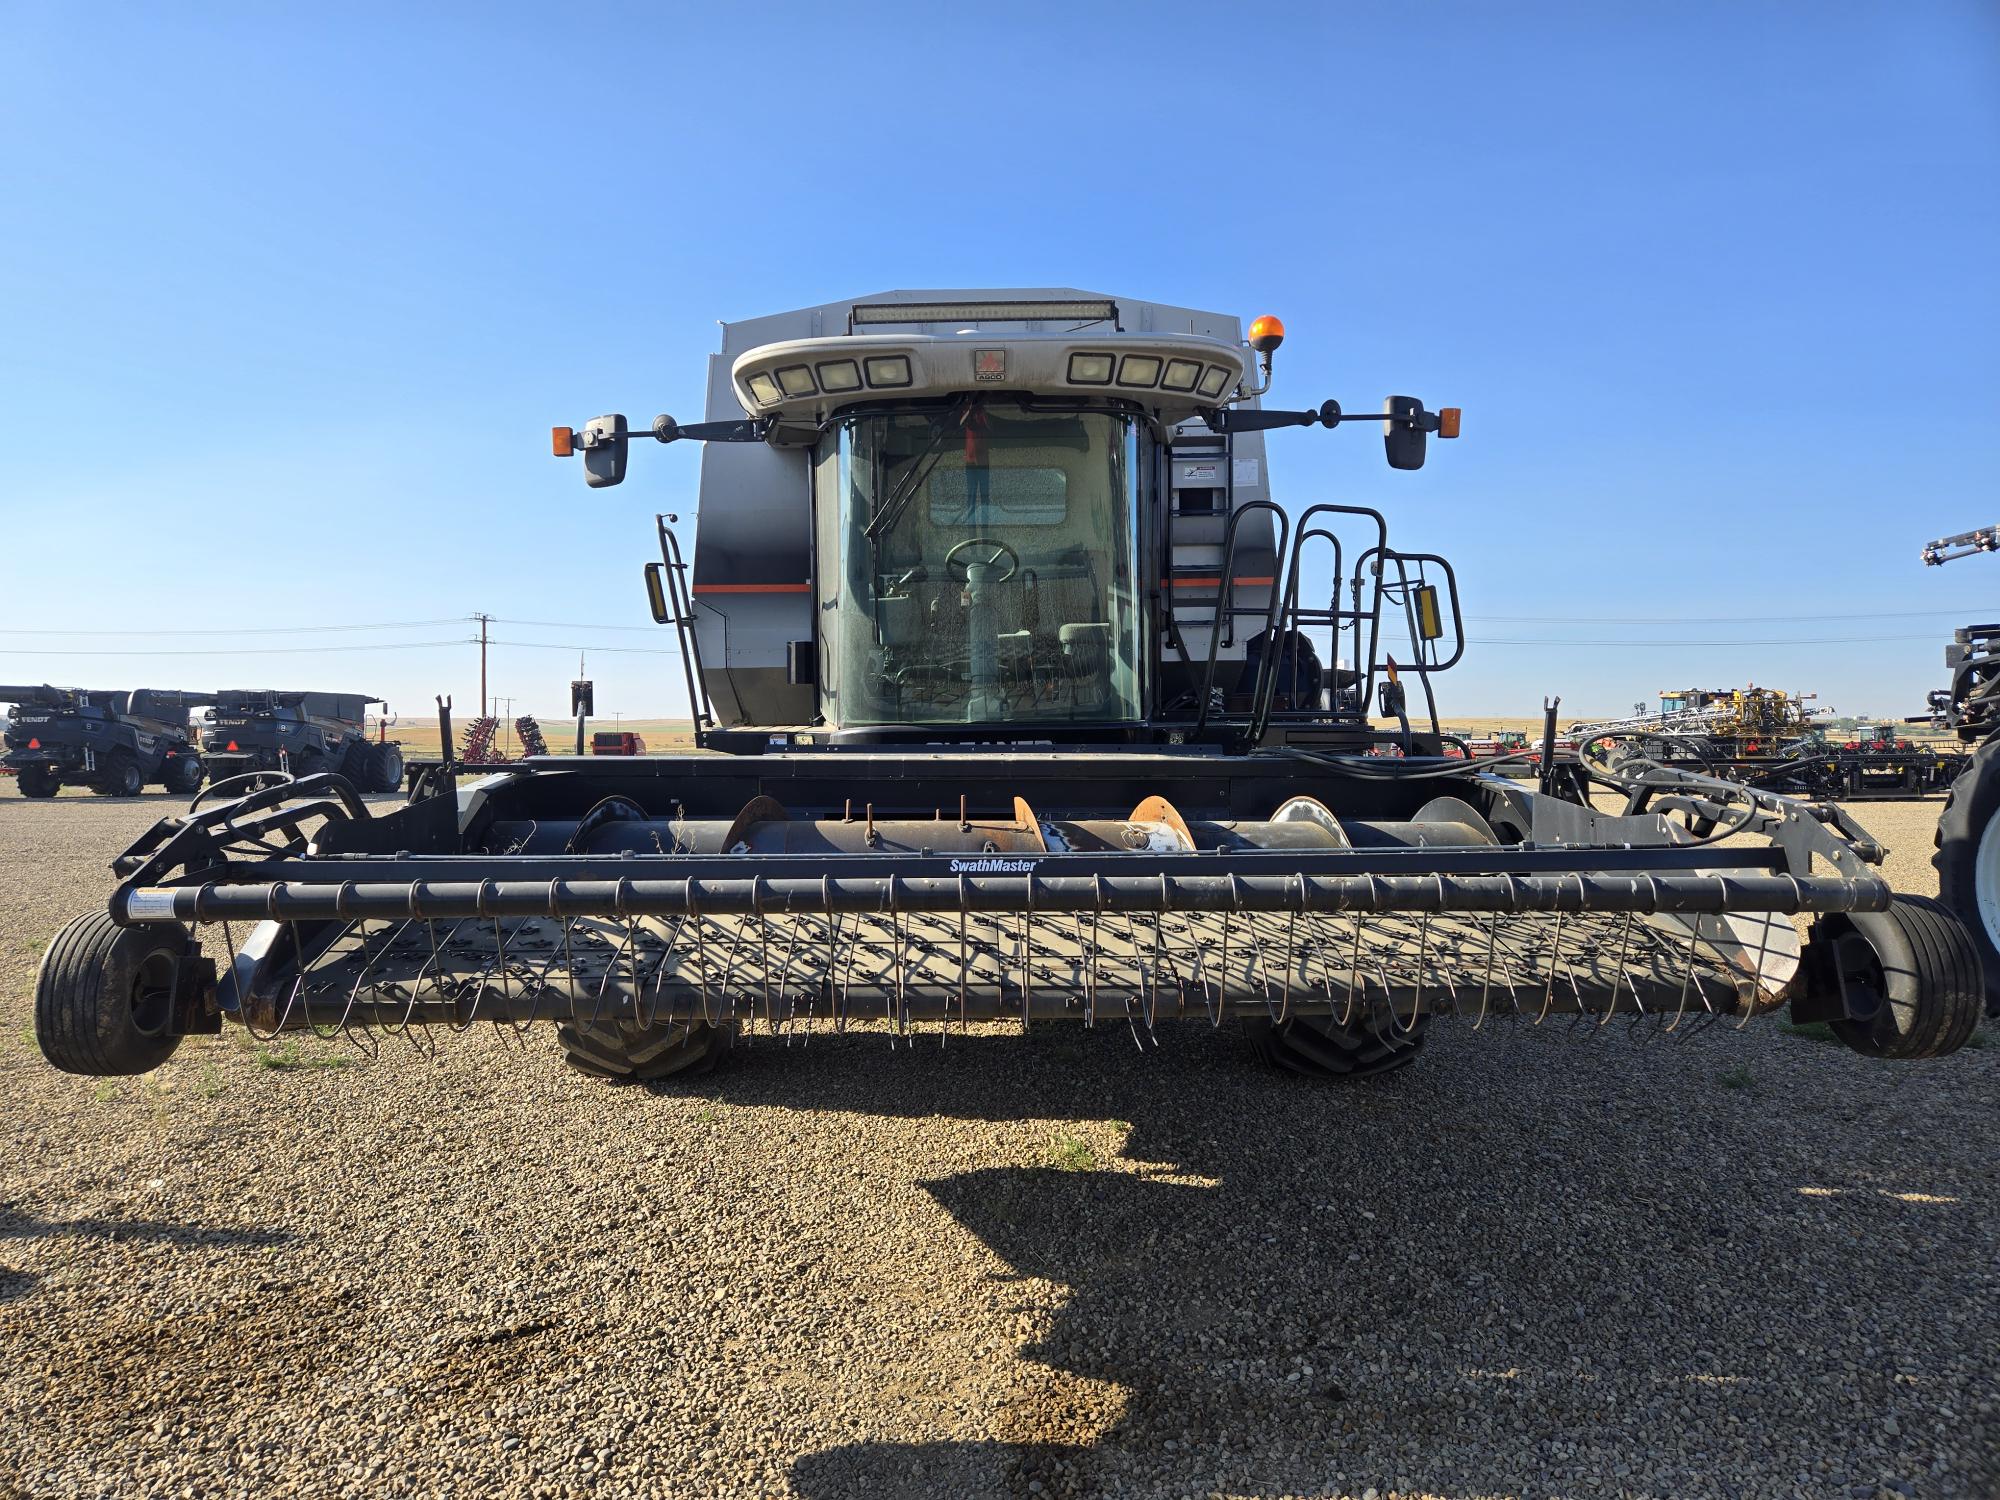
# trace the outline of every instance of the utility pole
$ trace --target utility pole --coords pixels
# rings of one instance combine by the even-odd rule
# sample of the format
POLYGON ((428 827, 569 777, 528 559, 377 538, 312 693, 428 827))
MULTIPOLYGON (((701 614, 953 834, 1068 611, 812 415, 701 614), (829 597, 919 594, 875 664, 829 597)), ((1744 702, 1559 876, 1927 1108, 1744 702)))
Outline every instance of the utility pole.
POLYGON ((513 720, 511 712, 512 696, 507 696, 500 699, 506 706, 502 721, 502 731, 503 747, 511 749, 511 729, 513 720))
POLYGON ((491 618, 488 614, 481 612, 472 617, 478 622, 480 629, 479 645, 480 649, 481 698, 480 717, 487 717, 489 712, 487 692, 487 663, 488 627, 491 618))

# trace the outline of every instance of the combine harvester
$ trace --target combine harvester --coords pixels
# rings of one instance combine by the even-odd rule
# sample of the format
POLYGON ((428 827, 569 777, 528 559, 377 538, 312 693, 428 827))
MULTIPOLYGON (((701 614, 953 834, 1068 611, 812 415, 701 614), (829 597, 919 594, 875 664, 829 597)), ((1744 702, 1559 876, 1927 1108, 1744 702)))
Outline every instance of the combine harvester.
POLYGON ((743 1031, 798 1037, 868 1019, 899 1041, 989 1019, 1058 1017, 1125 1028, 1144 1045, 1175 1018, 1242 1029, 1269 1061, 1311 1076, 1356 1078, 1409 1062, 1438 1014, 1597 1029, 1615 1016, 1680 1034, 1790 1006, 1872 1056, 1950 1053, 1977 1024, 1981 969, 1964 928, 1933 901, 1891 895, 1876 846, 1847 816, 1670 766, 1629 766, 1621 815, 1503 777, 1444 752, 1432 681, 1462 655, 1455 578, 1442 556, 1393 546, 1379 510, 1324 501, 1278 506, 1263 457, 1267 431, 1379 425, 1393 470, 1420 469, 1430 437, 1456 437, 1459 414, 1394 395, 1379 412, 1262 409, 1282 326, 1166 305, 1040 290, 888 294, 725 325, 702 423, 660 417, 637 435, 615 414, 553 435, 594 487, 620 483, 633 441, 705 443, 692 576, 667 519, 645 578, 653 616, 678 634, 701 754, 536 759, 462 782, 455 762, 418 770, 406 806, 375 812, 332 776, 307 777, 160 823, 116 862, 117 890, 55 938, 37 980, 37 1036, 52 1063, 85 1074, 142 1071, 226 1017, 262 1033, 553 1023, 571 1062, 592 1074, 645 1080, 705 1067, 743 1031))
MULTIPOLYGON (((402 746, 389 740, 369 741, 366 730, 367 706, 382 701, 370 695, 313 691, 244 690, 220 692, 205 717, 204 752, 217 783, 259 772, 281 772, 301 779, 334 770, 361 791, 395 792, 403 785, 402 746)), ((220 789, 238 794, 251 788, 252 781, 220 789)))
POLYGON ((15 775, 22 796, 34 799, 54 798, 64 784, 85 785, 100 796, 135 797, 150 783, 172 792, 191 794, 199 789, 207 773, 188 718, 192 707, 215 700, 214 694, 152 689, 118 691, 43 686, 0 686, 0 702, 9 703, 0 773, 15 775))

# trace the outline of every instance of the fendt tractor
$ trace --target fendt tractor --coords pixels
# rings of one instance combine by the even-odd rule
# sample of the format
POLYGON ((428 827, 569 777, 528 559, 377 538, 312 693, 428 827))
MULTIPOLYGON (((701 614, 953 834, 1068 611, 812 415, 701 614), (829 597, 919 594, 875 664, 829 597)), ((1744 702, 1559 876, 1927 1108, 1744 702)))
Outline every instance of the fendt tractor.
POLYGON ((366 716, 368 704, 382 702, 371 695, 309 691, 222 691, 205 716, 203 747, 212 778, 218 783, 253 772, 283 772, 301 779, 333 770, 361 791, 395 792, 402 787, 404 764, 400 744, 367 739, 366 716))
MULTIPOLYGON (((2000 747, 2000 636, 2000 623, 1959 627, 1945 650, 1945 664, 1951 675, 1950 686, 1929 694, 1932 721, 1952 731, 1969 752, 1962 768, 1951 784, 1937 830, 1934 860, 1943 902, 1963 918, 1981 952, 1987 984, 1986 1012, 2000 1019, 2000 747)), ((1934 540, 1922 548, 1922 562, 1933 567, 1966 556, 2000 550, 2000 525, 1934 540)))
POLYGON ((865 1021, 897 1043, 999 1018, 1112 1025, 1148 1046, 1176 1020, 1238 1030, 1271 1062, 1317 1078, 1371 1075, 1412 1060, 1437 1015, 1688 1032, 1789 1007, 1872 1056, 1950 1053, 1976 1025, 1982 972, 1966 930, 1934 901, 1893 895, 1874 867, 1883 852, 1847 815, 1674 766, 1628 765, 1619 812, 1596 811, 1546 754, 1539 782, 1514 782, 1447 750, 1432 689, 1463 652, 1455 575, 1440 555, 1393 546, 1380 510, 1313 497, 1277 504, 1263 446, 1271 431, 1379 424, 1391 468, 1419 470, 1431 439, 1458 436, 1458 411, 1392 395, 1380 411, 1263 408, 1283 327, 1172 306, 1070 291, 896 292, 724 325, 703 421, 598 419, 553 434, 593 487, 619 484, 635 442, 704 444, 693 567, 665 515, 644 577, 654 618, 678 632, 701 753, 536 758, 473 777, 452 761, 417 767, 404 805, 372 809, 332 772, 293 777, 159 823, 116 861, 110 901, 62 930, 42 963, 36 998, 40 1046, 58 1067, 91 1074, 144 1070, 227 1017, 259 1033, 552 1023, 573 1065, 615 1079, 655 1079, 708 1066, 740 1034, 799 1038, 865 1021))
POLYGON ((207 774, 188 721, 193 706, 214 700, 211 694, 163 690, 103 691, 42 685, 0 687, 0 702, 9 703, 0 768, 14 776, 23 797, 53 798, 64 784, 84 785, 103 796, 136 796, 150 783, 174 793, 194 793, 207 774))

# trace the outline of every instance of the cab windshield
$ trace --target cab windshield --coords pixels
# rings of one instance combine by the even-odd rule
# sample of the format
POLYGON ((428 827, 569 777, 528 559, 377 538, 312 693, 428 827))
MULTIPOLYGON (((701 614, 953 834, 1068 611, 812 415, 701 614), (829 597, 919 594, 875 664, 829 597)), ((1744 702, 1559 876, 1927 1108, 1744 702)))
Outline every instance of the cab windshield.
POLYGON ((841 566, 820 616, 829 656, 820 689, 830 720, 850 724, 1132 721, 1142 716, 1136 533, 1136 435, 1129 419, 1103 411, 1032 409, 1017 402, 970 399, 945 408, 853 417, 839 426, 821 457, 821 556, 837 551, 841 566))

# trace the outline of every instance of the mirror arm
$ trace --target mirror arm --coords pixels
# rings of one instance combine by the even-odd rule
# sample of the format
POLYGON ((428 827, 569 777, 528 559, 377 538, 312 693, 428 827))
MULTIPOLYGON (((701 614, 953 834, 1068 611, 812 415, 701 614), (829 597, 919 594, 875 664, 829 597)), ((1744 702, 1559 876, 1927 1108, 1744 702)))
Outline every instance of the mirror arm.
POLYGON ((1295 411, 1268 409, 1217 408, 1202 412, 1203 422, 1212 432, 1229 433, 1270 430, 1291 426, 1309 426, 1322 421, 1318 411, 1295 411))
POLYGON ((1202 412, 1202 420, 1211 431, 1222 433, 1272 430, 1283 427, 1321 425, 1330 429, 1346 421, 1385 421, 1429 434, 1441 433, 1442 418, 1440 413, 1427 410, 1419 404, 1410 412, 1386 413, 1382 412, 1348 413, 1335 400, 1328 400, 1315 410, 1300 411, 1268 409, 1215 408, 1202 412))
POLYGON ((651 428, 651 435, 662 444, 684 439, 708 442, 757 442, 765 440, 774 424, 770 418, 754 418, 681 425, 670 416, 664 414, 655 418, 651 428))

